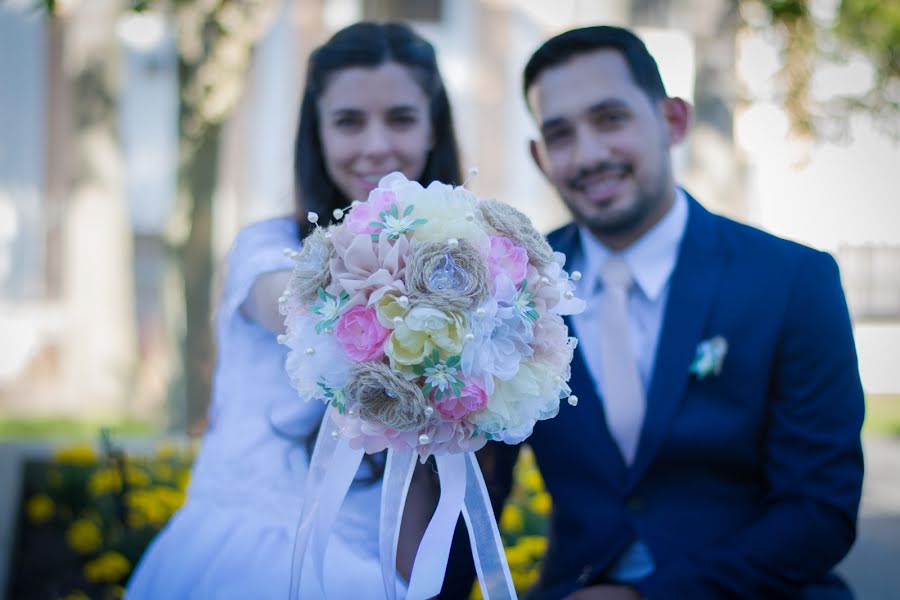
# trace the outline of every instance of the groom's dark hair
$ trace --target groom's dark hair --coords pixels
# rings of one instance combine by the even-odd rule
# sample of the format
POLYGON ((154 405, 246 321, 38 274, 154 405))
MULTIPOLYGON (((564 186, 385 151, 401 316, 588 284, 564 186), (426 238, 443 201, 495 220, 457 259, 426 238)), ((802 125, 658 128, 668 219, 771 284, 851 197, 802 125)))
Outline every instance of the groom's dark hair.
POLYGON ((647 95, 653 101, 665 98, 667 94, 656 62, 641 39, 627 29, 610 26, 592 26, 567 31, 548 40, 531 56, 524 70, 523 81, 523 92, 527 103, 529 90, 541 74, 548 69, 559 66, 579 55, 598 50, 610 49, 618 51, 622 55, 635 82, 647 95))

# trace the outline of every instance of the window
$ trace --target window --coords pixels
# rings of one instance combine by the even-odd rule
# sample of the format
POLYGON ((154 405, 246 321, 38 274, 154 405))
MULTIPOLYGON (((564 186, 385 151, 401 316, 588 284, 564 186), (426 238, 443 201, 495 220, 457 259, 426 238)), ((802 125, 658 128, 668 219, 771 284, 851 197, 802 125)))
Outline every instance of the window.
POLYGON ((844 245, 838 249, 837 258, 841 268, 842 279, 851 313, 857 319, 900 319, 900 245, 879 244, 844 245))

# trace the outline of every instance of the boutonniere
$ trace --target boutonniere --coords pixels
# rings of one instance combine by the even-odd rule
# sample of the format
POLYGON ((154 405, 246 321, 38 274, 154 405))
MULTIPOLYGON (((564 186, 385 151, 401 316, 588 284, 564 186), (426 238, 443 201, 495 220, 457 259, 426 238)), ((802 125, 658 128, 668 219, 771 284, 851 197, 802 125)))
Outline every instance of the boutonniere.
POLYGON ((695 357, 689 369, 690 374, 694 375, 699 381, 711 375, 719 376, 728 348, 728 343, 726 339, 720 335, 700 342, 697 347, 695 357))

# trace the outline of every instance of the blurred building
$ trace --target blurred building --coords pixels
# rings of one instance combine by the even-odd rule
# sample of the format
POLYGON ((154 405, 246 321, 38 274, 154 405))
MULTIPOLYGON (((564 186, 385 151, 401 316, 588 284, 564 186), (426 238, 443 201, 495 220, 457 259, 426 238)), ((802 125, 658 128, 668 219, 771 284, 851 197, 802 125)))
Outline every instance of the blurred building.
MULTIPOLYGON (((469 185, 482 195, 504 199, 530 215, 545 231, 567 220, 566 213, 533 166, 526 145, 535 132, 520 93, 520 73, 530 53, 548 36, 570 27, 601 22, 636 26, 656 54, 671 94, 687 98, 697 107, 692 139, 675 154, 680 176, 688 189, 709 207, 834 253, 840 261, 856 325, 864 382, 868 391, 900 393, 900 374, 891 364, 900 347, 900 234, 896 194, 900 151, 863 120, 853 124, 853 141, 844 145, 790 142, 785 116, 769 83, 778 65, 773 41, 741 32, 737 3, 726 0, 700 3, 690 0, 286 0, 257 49, 242 100, 226 126, 216 198, 214 248, 220 259, 238 228, 247 222, 292 211, 291 152, 306 55, 333 32, 358 18, 408 20, 436 45, 452 101, 465 163, 481 171, 469 185)), ((158 416, 175 409, 165 403, 175 369, 174 346, 182 324, 169 240, 184 230, 186 216, 176 211, 177 66, 172 23, 160 15, 124 15, 115 0, 67 1, 59 18, 49 20, 24 0, 0 5, 0 298, 0 415, 158 416)), ((853 78, 826 73, 822 93, 853 78)))

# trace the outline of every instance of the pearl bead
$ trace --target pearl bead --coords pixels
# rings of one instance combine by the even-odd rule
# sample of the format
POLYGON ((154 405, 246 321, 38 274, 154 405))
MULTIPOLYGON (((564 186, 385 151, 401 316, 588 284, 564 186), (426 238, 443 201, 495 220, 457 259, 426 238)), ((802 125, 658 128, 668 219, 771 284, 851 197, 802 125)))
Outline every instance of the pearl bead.
POLYGON ((283 334, 279 334, 276 339, 279 344, 284 344, 287 340, 287 336, 283 334))
POLYGON ((450 238, 447 242, 449 247, 454 248, 456 248, 459 244, 459 243, 458 239, 454 238, 450 238))
POLYGON ((475 312, 477 316, 482 317, 486 315, 486 310, 483 308, 477 308, 475 312))
POLYGON ((465 340, 470 342, 474 340, 474 335, 471 333, 467 333, 465 336, 465 340))
POLYGON ((332 214, 335 220, 339 220, 343 218, 344 214, 343 210, 338 208, 333 210, 332 214))
POLYGON ((351 417, 355 416, 356 413, 355 409, 351 408, 347 410, 347 415, 351 417))
POLYGON ((577 405, 578 401, 578 397, 574 395, 570 395, 567 400, 569 405, 573 406, 573 407, 577 405))
POLYGON ((307 220, 311 223, 317 223, 319 219, 319 215, 317 213, 310 211, 307 215, 307 220))
POLYGON ((334 333, 334 329, 332 327, 328 327, 323 330, 323 334, 330 335, 334 333))
POLYGON ((430 406, 427 406, 424 410, 426 417, 431 417, 434 413, 434 408, 430 406))
POLYGON ((397 302, 400 306, 404 308, 408 307, 409 303, 409 299, 407 296, 403 295, 397 298, 397 302))
POLYGON ((423 434, 419 436, 418 440, 420 444, 425 445, 423 444, 427 444, 430 442, 430 438, 427 434, 423 434))
POLYGON ((292 257, 294 250, 287 247, 283 249, 283 255, 287 257, 292 257))
POLYGON ((392 321, 396 328, 397 327, 402 326, 404 322, 403 317, 399 316, 395 316, 392 321))
POLYGON ((477 176, 479 172, 478 168, 476 167, 470 167, 468 170, 468 175, 471 176, 477 176))
POLYGON ((542 285, 547 285, 549 284, 549 280, 546 276, 542 276, 539 281, 542 285))
POLYGON ((339 431, 335 430, 331 432, 331 437, 335 439, 337 439, 341 436, 340 435, 339 431))
POLYGON ((361 202, 358 200, 353 200, 351 203, 351 207, 356 207, 361 202))
POLYGON ((574 297, 574 293, 571 291, 566 291, 564 294, 565 299, 569 300, 573 298, 574 297))
POLYGON ((305 351, 307 355, 313 355, 315 352, 315 348, 313 347, 307 347, 305 351))
POLYGON ((573 271, 571 275, 571 279, 575 281, 579 281, 582 277, 582 275, 580 271, 573 271))
POLYGON ((470 211, 465 214, 465 219, 468 221, 474 221, 475 219, 475 214, 472 212, 470 211))

